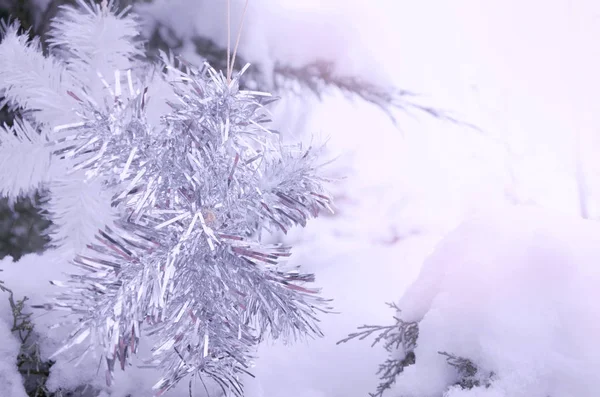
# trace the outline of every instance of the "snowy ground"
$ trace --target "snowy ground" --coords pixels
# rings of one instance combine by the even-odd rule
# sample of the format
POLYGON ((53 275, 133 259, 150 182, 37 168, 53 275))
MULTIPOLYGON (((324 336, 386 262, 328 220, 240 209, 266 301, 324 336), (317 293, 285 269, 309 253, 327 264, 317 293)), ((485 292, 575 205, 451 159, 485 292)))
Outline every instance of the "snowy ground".
MULTIPOLYGON (((496 397, 585 397, 597 394, 599 362, 597 291, 600 227, 590 221, 577 221, 581 210, 575 171, 576 136, 580 138, 588 211, 594 217, 600 214, 594 204, 598 165, 593 156, 599 142, 594 115, 598 105, 596 70, 600 67, 600 53, 592 37, 598 37, 597 17, 600 7, 593 2, 492 1, 484 3, 473 0, 406 2, 386 0, 366 10, 363 1, 336 1, 321 9, 316 1, 286 1, 278 9, 272 2, 256 2, 249 15, 260 16, 278 35, 249 33, 247 40, 256 42, 257 58, 275 52, 299 63, 315 51, 334 57, 349 71, 380 79, 389 75, 398 85, 429 94, 425 101, 454 110, 460 118, 480 126, 481 132, 432 120, 402 118, 400 132, 376 109, 332 97, 314 108, 305 130, 331 136, 332 151, 341 153, 340 166, 349 178, 335 189, 343 193, 337 217, 320 219, 288 238, 298 244, 294 260, 317 274, 317 281, 340 313, 322 318, 326 338, 287 346, 266 344, 260 348, 255 380, 248 380, 248 397, 360 397, 375 389, 377 365, 385 359, 385 352, 364 341, 341 345, 334 344, 361 324, 388 324, 393 314, 383 303, 397 300, 408 319, 422 320, 416 366, 408 368, 389 397, 440 397, 456 376, 437 353, 440 349, 470 358, 499 377, 491 389, 464 391, 453 389, 447 396, 496 397), (421 269, 422 264, 443 237, 466 218, 479 213, 485 214, 449 235, 421 269), (331 42, 318 41, 322 47, 311 46, 322 33, 326 22, 335 24, 331 42), (526 206, 517 212, 501 209, 508 203, 526 206), (295 23, 282 23, 293 14, 295 23), (287 45, 291 36, 299 44, 287 45)), ((0 262, 1 278, 18 293, 40 300, 50 289, 47 280, 60 277, 60 269, 46 267, 53 254, 26 258, 18 263, 0 262)), ((133 371, 119 377, 112 397, 147 397, 154 378, 145 371, 133 371)), ((67 385, 95 376, 95 368, 88 366, 76 371, 62 362, 52 382, 67 385)), ((22 397, 8 361, 0 363, 0 396, 22 397)), ((4 323, 0 323, 2 357, 14 357, 15 349, 4 323)), ((187 384, 168 396, 187 396, 187 384)), ((37 317, 40 328, 54 320, 37 317)), ((203 386, 194 385, 199 397, 203 386)), ((3 319, 11 318, 3 308, 3 319)))
POLYGON ((494 372, 490 389, 483 387, 469 391, 451 388, 445 396, 594 396, 600 384, 594 375, 600 368, 600 346, 593 337, 600 331, 597 287, 600 277, 597 261, 599 256, 600 228, 598 224, 531 208, 498 210, 477 216, 447 236, 425 263, 418 279, 407 291, 399 303, 404 321, 419 321, 419 335, 415 365, 407 368, 390 395, 413 396, 439 396, 453 384, 457 375, 438 352, 442 351, 469 358, 478 366, 482 374, 494 372))

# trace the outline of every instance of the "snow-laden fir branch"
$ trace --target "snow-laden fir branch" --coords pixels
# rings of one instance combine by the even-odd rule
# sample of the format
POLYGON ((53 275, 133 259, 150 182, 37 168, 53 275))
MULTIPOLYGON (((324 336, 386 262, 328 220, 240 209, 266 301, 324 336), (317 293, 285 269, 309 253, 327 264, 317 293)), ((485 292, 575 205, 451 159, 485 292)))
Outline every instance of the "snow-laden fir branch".
POLYGON ((11 127, 5 126, 0 132, 0 193, 13 200, 21 195, 30 194, 40 187, 48 191, 51 198, 45 209, 53 215, 52 242, 68 250, 78 251, 88 244, 100 225, 111 222, 110 203, 101 200, 98 190, 75 174, 67 175, 70 160, 61 154, 58 145, 50 148, 47 144, 60 138, 53 127, 77 120, 75 112, 79 98, 85 97, 102 104, 106 85, 113 84, 115 70, 131 68, 141 54, 141 44, 136 41, 137 27, 134 17, 117 12, 116 6, 112 1, 102 5, 77 0, 78 9, 63 7, 58 15, 58 22, 52 23, 48 34, 50 38, 50 53, 44 56, 38 38, 30 39, 27 32, 21 31, 17 22, 3 26, 3 36, 0 45, 0 91, 6 104, 15 109, 22 119, 17 118, 11 127))
MULTIPOLYGON (((321 98, 323 94, 331 90, 337 90, 351 98, 357 98, 377 106, 395 122, 397 117, 396 111, 411 113, 415 111, 443 120, 464 125, 468 124, 456 118, 446 111, 430 106, 422 104, 418 95, 409 91, 397 88, 380 86, 369 82, 356 76, 341 75, 334 72, 335 66, 331 61, 318 60, 309 64, 296 67, 277 61, 271 73, 267 73, 258 62, 247 72, 243 86, 283 93, 300 93, 308 91, 321 98)), ((210 38, 198 36, 191 39, 197 53, 218 70, 226 70, 226 49, 218 45, 210 38)), ((175 35, 172 28, 154 20, 156 25, 149 39, 150 49, 155 50, 177 50, 182 48, 184 41, 175 35)), ((40 22, 30 21, 27 26, 36 26, 38 34, 50 37, 44 43, 50 43, 53 39, 51 35, 46 33, 47 28, 51 25, 50 20, 67 4, 73 3, 78 0, 52 0, 45 10, 40 10, 39 15, 30 15, 31 18, 39 19, 40 22)), ((101 44, 100 35, 93 36, 91 41, 84 40, 83 36, 76 38, 83 43, 97 42, 101 44)), ((111 34, 110 22, 105 30, 89 31, 97 33, 111 34)), ((136 52, 140 49, 130 42, 130 51, 136 52)), ((239 65, 243 65, 247 62, 238 55, 239 65)), ((134 4, 135 0, 121 1, 121 4, 134 4)), ((68 42, 59 35, 59 41, 68 42)), ((68 29, 66 33, 74 31, 68 29)))
POLYGON ((3 25, 0 31, 3 37, 0 47, 0 95, 4 98, 0 106, 7 105, 23 109, 26 115, 37 125, 53 126, 67 121, 66 116, 72 108, 72 101, 64 87, 72 86, 71 78, 64 65, 52 57, 44 56, 38 39, 29 40, 27 34, 19 34, 19 23, 14 23, 10 25, 3 25))
POLYGON ((111 196, 101 181, 97 180, 87 180, 83 172, 79 171, 68 175, 55 175, 48 187, 46 203, 42 206, 49 217, 54 223, 48 231, 52 238, 52 244, 71 252, 78 252, 85 248, 90 242, 94 241, 97 230, 107 224, 112 226, 112 221, 117 218, 116 211, 111 206, 110 200, 111 196))
POLYGON ((308 90, 320 98, 322 94, 332 88, 338 90, 349 98, 357 98, 377 106, 395 122, 396 117, 394 111, 412 112, 417 111, 439 119, 456 123, 462 123, 444 111, 430 106, 419 104, 415 93, 405 90, 380 86, 369 82, 356 76, 346 76, 335 73, 335 66, 332 62, 324 61, 316 61, 298 68, 277 63, 274 67, 272 85, 274 90, 283 92, 288 91, 308 90))
MULTIPOLYGON (((309 92, 321 99, 324 94, 332 90, 340 91, 349 98, 357 98, 377 106, 395 122, 396 118, 395 112, 399 111, 411 113, 415 111, 443 120, 460 124, 466 124, 445 111, 437 108, 419 103, 419 95, 403 89, 380 86, 369 82, 356 76, 348 76, 335 73, 335 66, 331 61, 318 60, 309 64, 297 67, 280 62, 276 62, 271 72, 264 71, 260 63, 256 64, 246 74, 243 85, 253 89, 269 90, 280 94, 289 93, 295 93, 299 94, 309 92)), ((196 36, 191 39, 197 54, 218 69, 226 69, 226 49, 220 46, 208 37, 196 36)), ((156 25, 149 39, 150 48, 155 50, 178 49, 183 48, 184 41, 176 35, 170 27, 155 21, 156 25)), ((242 56, 238 55, 239 64, 243 66, 246 62, 242 56)))
MULTIPOLYGON (((377 385, 375 392, 368 394, 372 397, 381 397, 393 386, 397 379, 407 366, 415 364, 415 350, 419 333, 418 322, 406 322, 394 315, 394 324, 386 326, 369 325, 365 325, 358 327, 359 331, 350 334, 345 338, 339 341, 337 344, 346 343, 354 339, 363 340, 371 336, 375 336, 372 346, 382 343, 389 356, 384 363, 380 364, 377 373, 381 382, 377 385)), ((396 304, 391 303, 387 305, 398 312, 400 311, 396 304)))
POLYGON ((68 69, 74 77, 78 78, 77 84, 81 86, 97 85, 101 86, 101 81, 97 78, 98 72, 104 76, 111 76, 115 70, 127 70, 133 67, 132 61, 144 55, 144 50, 139 35, 138 24, 132 16, 125 17, 129 8, 118 11, 117 4, 113 0, 103 7, 87 5, 84 1, 78 0, 79 9, 67 6, 60 6, 57 15, 50 24, 46 41, 50 51, 65 61, 68 69), (86 30, 80 27, 86 25, 86 30), (99 12, 103 17, 98 17, 99 12))
POLYGON ((454 385, 463 389, 469 389, 481 387, 489 388, 490 387, 495 376, 494 372, 482 373, 481 369, 469 359, 445 352, 437 352, 446 358, 447 364, 454 368, 457 373, 458 379, 454 385))
MULTIPOLYGON (((375 336, 371 346, 373 347, 381 343, 388 353, 388 358, 380 364, 377 373, 380 381, 374 393, 368 393, 372 397, 383 397, 386 392, 390 390, 407 367, 416 363, 415 349, 419 335, 419 322, 406 322, 397 316, 393 316, 394 323, 390 325, 367 325, 359 326, 357 331, 350 334, 345 338, 341 340, 336 344, 346 343, 352 340, 362 340, 375 336)), ((489 388, 495 376, 494 372, 485 373, 471 360, 445 352, 437 352, 445 357, 447 364, 455 369, 457 380, 451 387, 458 387, 462 389, 470 389, 480 387, 489 388)), ((398 306, 392 303, 389 307, 400 313, 398 306)))
POLYGON ((17 196, 31 193, 34 189, 43 185, 49 181, 48 171, 51 161, 52 149, 48 147, 45 137, 27 120, 15 120, 12 126, 0 127, 0 196, 9 196, 13 199, 17 196), (28 159, 27 166, 24 166, 24 159, 28 159))

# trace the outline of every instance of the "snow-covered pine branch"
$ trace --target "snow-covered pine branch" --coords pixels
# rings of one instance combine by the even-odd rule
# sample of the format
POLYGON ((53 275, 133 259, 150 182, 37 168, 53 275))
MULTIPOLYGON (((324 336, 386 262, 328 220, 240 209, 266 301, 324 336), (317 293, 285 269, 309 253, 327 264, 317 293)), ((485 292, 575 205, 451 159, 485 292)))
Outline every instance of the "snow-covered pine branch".
POLYGON ((115 84, 114 70, 127 70, 134 66, 138 57, 143 53, 141 44, 137 40, 137 23, 133 17, 123 12, 117 13, 116 5, 111 1, 105 4, 88 3, 78 0, 78 7, 63 7, 57 18, 52 22, 49 32, 50 54, 44 56, 38 37, 31 40, 26 32, 21 33, 18 22, 3 26, 0 47, 0 91, 6 104, 19 111, 23 119, 16 119, 13 127, 5 127, 0 133, 0 193, 14 199, 20 195, 29 194, 41 187, 48 191, 50 198, 47 208, 55 225, 51 230, 54 244, 77 252, 93 239, 99 225, 110 224, 113 217, 109 201, 100 199, 104 194, 97 182, 85 181, 82 172, 67 172, 74 164, 61 152, 73 142, 59 142, 62 133, 54 128, 78 120, 75 110, 82 97, 102 103, 106 87, 115 84))
POLYGON ((7 196, 12 200, 21 195, 27 195, 31 193, 37 188, 49 182, 49 173, 52 151, 47 145, 43 135, 27 120, 16 120, 13 125, 0 127, 0 196, 7 196))
POLYGON ((66 93, 72 86, 72 77, 67 71, 65 65, 52 56, 43 56, 38 38, 30 41, 27 34, 19 34, 19 23, 2 26, 2 41, 0 45, 0 93, 4 98, 4 104, 20 108, 29 119, 37 126, 46 126, 45 133, 49 132, 48 128, 68 121, 68 115, 73 105, 73 99, 66 93))
POLYGON ((87 3, 83 0, 77 0, 78 8, 67 6, 61 6, 59 12, 50 25, 48 33, 47 43, 51 52, 60 57, 79 86, 84 86, 89 89, 93 87, 94 97, 103 98, 103 87, 97 73, 110 80, 115 70, 128 70, 133 68, 135 61, 144 55, 144 50, 139 35, 138 23, 131 14, 127 14, 129 7, 119 11, 114 0, 104 4, 87 3))

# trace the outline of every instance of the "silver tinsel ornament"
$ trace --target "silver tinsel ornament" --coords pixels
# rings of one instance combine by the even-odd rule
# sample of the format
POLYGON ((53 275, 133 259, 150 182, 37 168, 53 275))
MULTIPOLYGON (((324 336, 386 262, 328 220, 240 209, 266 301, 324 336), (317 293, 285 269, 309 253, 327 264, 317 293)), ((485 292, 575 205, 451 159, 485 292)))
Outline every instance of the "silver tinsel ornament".
POLYGON ((164 376, 154 386, 159 396, 188 374, 206 374, 226 390, 242 394, 239 373, 248 372, 255 347, 265 334, 286 339, 303 335, 319 335, 317 312, 327 310, 326 301, 304 283, 314 281, 312 276, 287 267, 284 260, 290 256, 290 247, 260 242, 263 229, 287 232, 293 225, 303 225, 323 209, 331 211, 329 199, 323 188, 323 179, 317 176, 316 151, 282 145, 276 132, 266 128, 269 118, 265 106, 275 99, 266 93, 239 90, 239 79, 244 70, 230 81, 207 65, 199 70, 182 63, 176 65, 165 57, 166 70, 160 79, 168 81, 175 95, 169 104, 172 111, 154 126, 147 115, 149 90, 134 80, 131 73, 116 72, 114 87, 106 83, 107 103, 99 104, 83 92, 70 93, 77 101, 79 122, 56 127, 56 153, 73 161, 73 171, 85 171, 86 179, 100 179, 112 196, 112 203, 122 217, 99 232, 95 243, 73 261, 82 270, 63 283, 64 291, 51 306, 69 311, 75 318, 73 332, 59 354, 86 341, 88 353, 100 348, 107 367, 108 382, 117 364, 124 370, 144 334, 153 335, 155 342, 148 364, 162 369, 164 376))
POLYGON ((146 364, 160 368, 163 376, 154 387, 160 395, 190 373, 209 376, 226 391, 242 394, 241 373, 248 372, 257 343, 265 337, 289 339, 304 335, 319 335, 317 314, 328 307, 317 291, 306 286, 314 278, 286 265, 291 248, 262 242, 263 230, 288 231, 293 225, 303 225, 323 209, 330 210, 330 201, 317 174, 317 152, 283 145, 277 133, 268 129, 269 116, 265 106, 274 99, 267 93, 239 90, 240 74, 231 79, 206 66, 199 70, 165 57, 160 65, 148 65, 143 58, 144 51, 137 39, 139 30, 135 19, 110 1, 76 0, 77 6, 62 6, 47 35, 48 53, 44 55, 39 42, 19 32, 18 24, 0 25, 0 89, 4 102, 22 110, 22 119, 0 129, 0 161, 3 166, 0 193, 16 196, 42 186, 50 193, 48 211, 56 228, 52 240, 78 268, 65 282, 52 282, 64 291, 45 308, 65 310, 69 319, 59 324, 72 330, 59 355, 76 346, 87 354, 101 353, 109 383, 117 366, 124 369, 139 350, 140 340, 147 337, 154 349, 146 364))

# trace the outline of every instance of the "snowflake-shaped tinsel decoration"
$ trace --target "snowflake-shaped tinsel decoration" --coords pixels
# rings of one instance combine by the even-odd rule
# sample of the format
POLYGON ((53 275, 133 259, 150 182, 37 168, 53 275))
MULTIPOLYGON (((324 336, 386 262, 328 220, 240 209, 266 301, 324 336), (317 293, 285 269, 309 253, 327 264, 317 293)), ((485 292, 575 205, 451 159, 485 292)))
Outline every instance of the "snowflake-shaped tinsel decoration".
MULTIPOLYGON (((74 49, 66 38, 58 40, 57 32, 68 35, 65 25, 78 18, 91 26, 107 20, 131 23, 128 16, 116 13, 113 8, 81 4, 79 8, 66 8, 54 23, 54 54, 67 57, 66 67, 60 66, 67 77, 56 89, 70 98, 68 118, 63 114, 36 124, 16 123, 27 135, 13 128, 6 131, 12 137, 42 136, 43 146, 64 173, 56 185, 77 177, 83 183, 101 187, 117 216, 105 225, 97 225, 96 238, 73 259, 80 271, 64 283, 54 282, 65 290, 49 307, 68 310, 75 318, 73 331, 59 354, 75 345, 89 343, 86 352, 100 350, 107 364, 108 381, 117 362, 123 370, 144 335, 150 335, 155 343, 149 363, 162 369, 164 374, 155 387, 159 394, 173 386, 185 375, 200 372, 213 378, 223 389, 242 394, 239 373, 248 371, 253 350, 264 334, 287 338, 308 334, 319 335, 316 312, 327 309, 315 290, 303 285, 314 278, 286 266, 283 260, 290 256, 290 247, 261 242, 262 230, 288 231, 293 225, 303 225, 323 209, 330 210, 330 201, 323 188, 323 179, 317 176, 316 152, 282 144, 277 133, 267 128, 269 118, 265 106, 274 100, 268 93, 239 90, 239 79, 247 67, 230 80, 207 65, 199 69, 181 62, 177 63, 164 55, 161 69, 138 65, 135 74, 151 77, 137 82, 131 69, 100 73, 101 90, 87 85, 68 60, 76 58, 88 69, 95 67, 85 51, 95 51, 88 44, 74 49), (149 103, 154 100, 169 107, 157 117, 149 103)), ((12 26, 4 35, 17 38, 15 48, 24 52, 32 50, 12 26)), ((27 107, 16 94, 8 99, 27 107)), ((129 51, 133 67, 138 51, 129 51)), ((35 120, 37 109, 31 109, 31 120, 35 120)), ((116 46, 122 54, 124 46, 116 46)))

